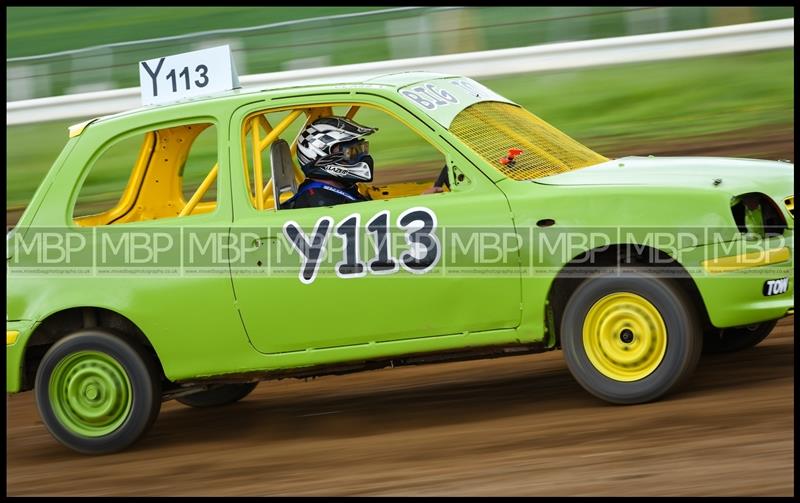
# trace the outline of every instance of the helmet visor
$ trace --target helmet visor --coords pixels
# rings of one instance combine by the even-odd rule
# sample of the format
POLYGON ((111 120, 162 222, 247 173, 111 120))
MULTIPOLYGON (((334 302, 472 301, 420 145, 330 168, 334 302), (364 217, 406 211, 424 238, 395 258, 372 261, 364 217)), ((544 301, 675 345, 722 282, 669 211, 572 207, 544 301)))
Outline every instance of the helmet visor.
POLYGON ((359 162, 363 157, 369 153, 369 145, 368 141, 359 139, 335 145, 332 149, 332 153, 341 155, 343 160, 350 162, 359 162))

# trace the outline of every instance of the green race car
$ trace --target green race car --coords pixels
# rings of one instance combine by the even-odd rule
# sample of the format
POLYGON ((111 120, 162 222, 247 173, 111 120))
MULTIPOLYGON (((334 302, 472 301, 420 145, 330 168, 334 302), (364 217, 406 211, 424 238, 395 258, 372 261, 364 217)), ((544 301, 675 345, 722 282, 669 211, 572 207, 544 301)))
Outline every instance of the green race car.
POLYGON ((585 390, 606 401, 623 404, 650 402, 675 389, 691 375, 702 351, 734 351, 759 344, 779 319, 793 312, 793 163, 744 159, 628 157, 607 160, 517 105, 469 78, 411 71, 365 79, 261 90, 237 90, 104 117, 70 127, 69 140, 7 240, 7 393, 33 389, 44 424, 58 441, 82 453, 112 453, 133 444, 153 423, 164 400, 174 399, 193 407, 221 406, 243 398, 262 380, 344 373, 388 366, 563 350, 568 368, 585 390), (357 187, 367 201, 298 209, 282 208, 304 179, 296 158, 298 135, 306 123, 334 115, 379 128, 370 139, 376 178, 357 187))

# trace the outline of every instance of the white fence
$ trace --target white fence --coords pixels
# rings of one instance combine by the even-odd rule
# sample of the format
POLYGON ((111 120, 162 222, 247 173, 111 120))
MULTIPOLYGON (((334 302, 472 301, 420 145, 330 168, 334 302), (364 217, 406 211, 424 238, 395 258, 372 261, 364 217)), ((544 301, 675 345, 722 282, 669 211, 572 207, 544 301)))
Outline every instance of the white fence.
MULTIPOLYGON (((475 78, 513 74, 682 58, 793 47, 794 41, 793 18, 712 28, 541 45, 536 46, 396 60, 279 72, 245 76, 239 78, 243 87, 255 88, 276 87, 312 83, 333 78, 356 81, 372 75, 417 70, 462 75, 475 78)), ((77 119, 95 117, 141 107, 139 91, 137 87, 116 90, 7 102, 7 125, 32 123, 71 118, 77 119)))

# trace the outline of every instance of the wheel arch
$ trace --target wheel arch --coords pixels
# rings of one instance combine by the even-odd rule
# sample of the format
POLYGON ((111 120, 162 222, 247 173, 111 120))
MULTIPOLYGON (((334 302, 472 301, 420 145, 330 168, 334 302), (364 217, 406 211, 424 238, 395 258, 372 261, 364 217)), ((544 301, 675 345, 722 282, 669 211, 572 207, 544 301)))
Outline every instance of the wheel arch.
POLYGON ((696 308, 705 328, 712 327, 705 304, 695 282, 683 265, 662 250, 644 245, 614 244, 588 250, 577 255, 562 267, 552 282, 546 298, 546 316, 548 329, 554 331, 556 347, 560 347, 560 330, 563 312, 570 297, 580 284, 586 280, 587 269, 648 268, 656 268, 663 273, 668 273, 670 277, 687 296, 696 308))
POLYGON ((160 372, 163 380, 165 375, 160 359, 153 345, 141 329, 129 318, 111 309, 92 306, 81 306, 61 309, 48 315, 38 323, 26 341, 21 366, 21 391, 33 389, 37 370, 42 358, 50 348, 58 341, 78 330, 95 328, 104 329, 116 336, 141 347, 152 357, 160 372))

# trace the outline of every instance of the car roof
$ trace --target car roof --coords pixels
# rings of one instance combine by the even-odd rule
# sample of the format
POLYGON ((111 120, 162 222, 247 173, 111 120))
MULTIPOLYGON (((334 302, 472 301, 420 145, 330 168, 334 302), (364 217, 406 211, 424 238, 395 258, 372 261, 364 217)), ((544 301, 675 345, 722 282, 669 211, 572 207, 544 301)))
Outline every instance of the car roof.
POLYGON ((94 123, 156 110, 163 111, 190 103, 204 102, 232 97, 284 91, 288 92, 297 90, 318 88, 322 89, 334 87, 349 86, 355 88, 380 86, 397 89, 423 81, 457 76, 432 72, 418 71, 406 71, 349 78, 341 76, 307 78, 300 80, 286 82, 274 87, 263 86, 245 87, 183 100, 171 104, 145 106, 95 118, 75 125, 84 127, 94 123))

